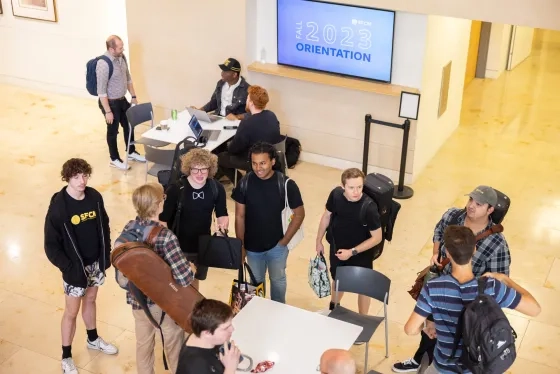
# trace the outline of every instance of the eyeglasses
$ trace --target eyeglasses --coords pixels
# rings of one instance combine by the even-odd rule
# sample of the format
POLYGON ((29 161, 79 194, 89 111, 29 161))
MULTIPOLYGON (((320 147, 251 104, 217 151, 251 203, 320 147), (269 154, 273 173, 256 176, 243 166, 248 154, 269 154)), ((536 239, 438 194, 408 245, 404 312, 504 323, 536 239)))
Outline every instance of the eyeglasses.
POLYGON ((205 174, 209 172, 209 168, 191 168, 190 170, 192 174, 197 174, 201 173, 205 174))

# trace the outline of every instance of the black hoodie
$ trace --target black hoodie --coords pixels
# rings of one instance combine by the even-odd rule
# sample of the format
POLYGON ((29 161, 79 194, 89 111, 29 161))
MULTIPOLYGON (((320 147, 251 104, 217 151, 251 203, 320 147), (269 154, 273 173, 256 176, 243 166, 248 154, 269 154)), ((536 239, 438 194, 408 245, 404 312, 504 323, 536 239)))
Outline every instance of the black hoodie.
MULTIPOLYGON (((86 288, 87 286, 87 279, 83 262, 78 246, 74 230, 67 209, 64 195, 66 186, 59 192, 54 194, 50 202, 45 221, 44 236, 44 244, 47 257, 52 264, 59 268, 63 275, 63 280, 72 286, 86 288)), ((91 187, 86 187, 85 193, 86 197, 96 201, 97 208, 97 212, 100 218, 98 231, 99 235, 99 241, 102 247, 100 251, 99 264, 101 270, 104 271, 110 267, 110 255, 111 247, 109 223, 109 219, 100 193, 91 187)))

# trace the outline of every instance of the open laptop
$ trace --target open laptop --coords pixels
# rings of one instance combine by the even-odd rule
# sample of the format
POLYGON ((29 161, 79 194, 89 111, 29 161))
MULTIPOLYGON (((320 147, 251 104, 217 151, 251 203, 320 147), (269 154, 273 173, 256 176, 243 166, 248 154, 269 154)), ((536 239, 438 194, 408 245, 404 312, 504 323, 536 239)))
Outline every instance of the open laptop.
POLYGON ((204 122, 210 123, 223 119, 223 117, 215 115, 210 115, 206 112, 205 111, 189 107, 187 107, 187 110, 191 115, 196 117, 199 121, 204 122))
POLYGON ((189 126, 194 134, 197 140, 202 136, 206 137, 209 141, 213 141, 217 140, 220 134, 221 130, 203 130, 202 126, 201 126, 199 121, 195 115, 192 115, 190 120, 189 122, 189 126))

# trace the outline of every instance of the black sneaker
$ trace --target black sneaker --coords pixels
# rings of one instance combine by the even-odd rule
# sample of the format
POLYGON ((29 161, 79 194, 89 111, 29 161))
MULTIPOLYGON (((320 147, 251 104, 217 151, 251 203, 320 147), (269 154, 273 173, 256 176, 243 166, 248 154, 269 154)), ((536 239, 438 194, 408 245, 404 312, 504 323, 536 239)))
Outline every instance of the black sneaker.
POLYGON ((395 372, 401 373, 410 372, 417 372, 418 369, 420 365, 415 362, 413 358, 401 362, 395 363, 391 369, 395 372))

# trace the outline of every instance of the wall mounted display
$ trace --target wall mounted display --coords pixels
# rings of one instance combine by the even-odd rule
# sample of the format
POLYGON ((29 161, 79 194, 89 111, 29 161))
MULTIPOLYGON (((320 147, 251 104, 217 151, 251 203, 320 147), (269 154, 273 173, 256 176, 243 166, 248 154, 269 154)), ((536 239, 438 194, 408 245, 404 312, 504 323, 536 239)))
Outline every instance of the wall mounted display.
POLYGON ((395 12, 384 10, 316 1, 277 0, 277 44, 278 64, 315 70, 385 82, 391 82, 395 12))
POLYGON ((57 16, 56 11, 55 0, 11 0, 12 4, 12 12, 14 16, 33 19, 48 21, 53 22, 57 22, 57 16))

